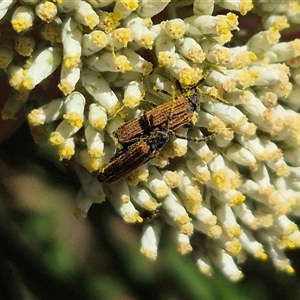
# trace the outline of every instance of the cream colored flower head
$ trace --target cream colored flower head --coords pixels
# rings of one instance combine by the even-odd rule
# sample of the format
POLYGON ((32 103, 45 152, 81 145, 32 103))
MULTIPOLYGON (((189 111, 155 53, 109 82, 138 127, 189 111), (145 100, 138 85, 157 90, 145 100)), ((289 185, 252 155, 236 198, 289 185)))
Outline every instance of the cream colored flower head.
MULTIPOLYGON (((2 111, 2 119, 12 118, 30 97, 30 92, 46 81, 52 83, 53 90, 61 91, 61 96, 44 103, 40 94, 41 105, 29 113, 28 120, 37 141, 41 141, 41 134, 51 129, 48 139, 57 150, 59 160, 73 159, 82 187, 78 194, 75 214, 78 218, 85 217, 92 203, 110 201, 117 213, 128 223, 142 223, 141 253, 152 260, 159 254, 160 230, 166 226, 178 252, 183 254, 192 252, 201 273, 210 276, 217 267, 232 281, 243 277, 239 264, 249 255, 262 260, 270 259, 277 269, 289 273, 294 271, 283 250, 300 246, 300 231, 291 218, 300 215, 300 105, 300 40, 292 37, 299 27, 300 9, 298 1, 286 1, 281 3, 242 1, 83 1, 22 1, 22 5, 8 0, 0 3, 0 26, 11 22, 10 32, 2 31, 0 39, 0 65, 14 91, 2 111), (139 117, 152 108, 147 102, 159 105, 170 102, 174 108, 177 100, 190 98, 195 87, 200 97, 200 108, 192 115, 192 127, 179 126, 159 155, 135 168, 133 172, 116 183, 108 184, 98 182, 97 175, 109 163, 119 146, 113 134, 123 123, 139 117), (215 138, 206 142, 191 141, 213 133, 215 138), (284 43, 285 28, 289 28, 289 38, 284 43), (179 93, 176 82, 181 85, 183 93, 179 93), (259 10, 260 16, 253 17, 259 10)), ((134 140, 129 147, 138 147, 134 140)))

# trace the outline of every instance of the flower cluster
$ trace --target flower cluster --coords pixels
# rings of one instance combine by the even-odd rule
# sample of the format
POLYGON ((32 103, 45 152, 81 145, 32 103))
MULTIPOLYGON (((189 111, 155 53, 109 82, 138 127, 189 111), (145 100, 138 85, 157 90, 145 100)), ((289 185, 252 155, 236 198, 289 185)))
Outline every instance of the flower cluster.
POLYGON ((2 111, 2 119, 13 118, 30 96, 31 91, 46 79, 52 81, 54 89, 59 89, 64 96, 52 100, 29 112, 28 119, 35 140, 42 143, 46 137, 57 150, 59 159, 74 159, 74 167, 83 186, 77 196, 76 218, 85 217, 91 205, 107 199, 127 223, 144 223, 140 250, 147 258, 156 259, 161 229, 166 225, 178 251, 185 254, 192 251, 200 271, 209 277, 216 266, 231 280, 238 280, 243 276, 238 266, 250 255, 262 260, 271 259, 277 269, 292 274, 294 271, 283 250, 300 246, 300 230, 290 218, 300 214, 300 115, 297 111, 300 107, 300 40, 280 41, 281 37, 286 31, 292 36, 300 22, 300 7, 297 1, 268 2, 264 1, 193 1, 61 0, 57 1, 7 0, 0 3, 1 36, 0 41, 0 67, 7 76, 12 92, 2 111), (126 121, 142 115, 144 100, 160 104, 173 99, 163 91, 174 94, 174 82, 178 81, 183 87, 195 86, 203 77, 205 81, 198 87, 201 94, 201 107, 192 129, 180 128, 177 133, 191 137, 203 137, 205 132, 218 133, 209 143, 197 143, 173 136, 159 156, 134 171, 129 177, 114 184, 100 184, 96 173, 108 164, 118 145, 112 133, 126 121), (60 76, 52 75, 59 66, 60 76))

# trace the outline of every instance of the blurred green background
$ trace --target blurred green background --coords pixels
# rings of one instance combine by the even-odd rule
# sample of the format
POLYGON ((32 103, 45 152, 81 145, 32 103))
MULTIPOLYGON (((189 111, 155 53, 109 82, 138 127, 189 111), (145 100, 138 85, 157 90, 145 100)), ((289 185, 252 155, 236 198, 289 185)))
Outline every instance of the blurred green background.
POLYGON ((232 283, 216 271, 212 278, 207 278, 200 274, 190 256, 180 256, 172 245, 166 232, 162 233, 157 262, 149 262, 138 252, 142 226, 125 224, 108 202, 91 206, 87 219, 77 220, 72 213, 76 193, 80 186, 75 174, 64 164, 58 162, 52 147, 39 147, 34 144, 28 128, 24 125, 11 138, 0 145, 0 280, 0 299, 44 299, 101 299, 116 300, 155 299, 172 300, 183 299, 216 300, 278 300, 300 300, 300 250, 295 250, 287 253, 297 273, 293 276, 277 272, 270 262, 261 262, 250 258, 241 266, 246 278, 237 283, 232 283))

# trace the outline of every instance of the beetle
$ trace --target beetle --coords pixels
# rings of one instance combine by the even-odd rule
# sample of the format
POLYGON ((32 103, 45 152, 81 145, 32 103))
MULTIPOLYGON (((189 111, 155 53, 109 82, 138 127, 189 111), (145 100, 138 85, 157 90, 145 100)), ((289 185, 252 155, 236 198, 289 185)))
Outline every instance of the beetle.
POLYGON ((148 136, 154 128, 158 127, 167 122, 169 116, 171 111, 171 118, 169 126, 169 130, 173 132, 175 130, 183 126, 191 126, 194 113, 200 111, 200 96, 199 92, 195 91, 190 96, 183 98, 177 98, 172 101, 165 103, 159 105, 143 114, 143 116, 134 119, 126 123, 121 126, 113 133, 115 137, 118 141, 123 147, 127 147, 135 142, 144 136, 148 136))
POLYGON ((169 141, 169 129, 166 123, 160 127, 154 129, 148 137, 143 138, 129 146, 128 148, 121 149, 111 160, 109 164, 100 171, 98 175, 98 181, 106 183, 112 183, 120 180, 128 175, 137 168, 150 160, 158 155, 163 148, 165 144, 169 141))
MULTIPOLYGON (((137 168, 158 155, 169 140, 171 133, 180 138, 197 142, 206 141, 216 135, 212 134, 203 138, 188 138, 173 131, 183 126, 191 126, 195 111, 197 113, 200 109, 200 94, 198 88, 188 90, 186 97, 177 98, 172 101, 159 105, 148 111, 142 116, 134 119, 124 124, 115 131, 114 135, 123 147, 113 156, 108 165, 101 169, 98 175, 98 181, 106 183, 112 183, 124 178, 137 168)), ((227 103, 225 100, 221 99, 220 101, 227 103)))
MULTIPOLYGON (((142 138, 128 147, 122 149, 115 154, 110 161, 108 165, 103 168, 98 174, 98 181, 105 183, 111 183, 116 182, 126 177, 133 171, 147 162, 152 159, 159 155, 164 146, 168 143, 170 139, 170 135, 174 133, 169 129, 169 121, 160 126, 155 128, 150 134, 150 135, 142 138)), ((189 138, 182 136, 179 137, 187 139, 197 142, 206 141, 213 138, 216 134, 212 134, 201 138, 189 138)))

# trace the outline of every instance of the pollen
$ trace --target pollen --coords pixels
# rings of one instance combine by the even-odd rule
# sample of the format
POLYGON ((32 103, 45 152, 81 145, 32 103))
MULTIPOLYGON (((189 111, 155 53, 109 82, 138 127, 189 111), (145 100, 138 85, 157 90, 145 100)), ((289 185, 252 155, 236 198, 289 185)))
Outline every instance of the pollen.
POLYGON ((99 17, 95 14, 94 14, 90 13, 92 14, 86 15, 84 16, 85 24, 91 29, 93 29, 99 22, 99 17))
POLYGON ((35 126, 39 126, 44 124, 45 120, 44 116, 39 109, 33 109, 28 115, 28 121, 30 125, 35 126))
POLYGON ((218 188, 222 191, 226 191, 232 188, 231 183, 231 181, 226 171, 224 170, 219 170, 214 173, 212 179, 213 177, 214 182, 217 184, 218 188))
POLYGON ((94 153, 96 152, 90 153, 90 151, 89 150, 90 157, 88 161, 85 166, 90 172, 94 172, 101 169, 102 166, 100 161, 97 156, 102 154, 100 152, 94 153), (91 157, 94 155, 96 157, 91 157))
POLYGON ((59 148, 58 152, 59 158, 60 161, 64 159, 70 160, 75 153, 75 152, 74 148, 69 146, 70 145, 63 145, 63 146, 59 148))
POLYGON ((240 233, 242 232, 240 226, 238 225, 234 225, 236 226, 232 226, 226 230, 228 234, 231 238, 233 237, 237 237, 242 234, 240 233))
POLYGON ((240 204, 244 202, 246 198, 242 193, 238 192, 238 193, 234 195, 235 196, 231 198, 229 203, 227 203, 231 206, 239 205, 240 204))
POLYGON ((39 4, 38 5, 36 8, 36 14, 44 21, 48 23, 52 22, 52 21, 55 17, 57 13, 57 9, 56 5, 53 2, 47 1, 44 2, 39 4))
POLYGON ((151 50, 154 42, 153 36, 149 34, 144 34, 146 35, 142 35, 144 36, 142 37, 140 42, 142 46, 146 49, 147 49, 151 50))
POLYGON ((141 247, 140 250, 141 254, 142 254, 147 258, 151 260, 156 260, 157 256, 157 252, 152 250, 152 251, 144 247, 141 247))
POLYGON ((52 132, 49 139, 50 143, 55 146, 59 146, 62 145, 65 141, 65 140, 61 135, 59 132, 52 132))
POLYGON ((165 22, 165 29, 167 34, 173 39, 178 39, 182 37, 184 35, 185 31, 186 30, 184 21, 180 19, 175 19, 165 22))
POLYGON ((287 266, 286 266, 285 270, 287 274, 291 275, 295 274, 295 271, 293 267, 289 265, 287 266))
POLYGON ((94 30, 94 34, 92 36, 93 43, 99 47, 100 48, 102 48, 106 46, 107 44, 107 36, 104 32, 100 31, 96 31, 96 33, 94 30))
POLYGON ((201 207, 202 198, 200 193, 199 195, 199 189, 196 187, 192 187, 190 188, 189 188, 186 194, 187 197, 184 202, 185 202, 185 206, 188 211, 193 214, 197 213, 201 207), (195 194, 192 193, 195 192, 195 194))
POLYGON ((166 183, 170 188, 174 188, 178 186, 179 184, 180 177, 178 173, 176 171, 172 172, 170 171, 166 171, 163 176, 164 180, 166 183))
POLYGON ((32 78, 28 77, 22 82, 22 85, 25 89, 30 90, 31 90, 35 87, 34 80, 32 78))
POLYGON ((226 242, 225 245, 225 249, 228 254, 232 256, 235 256, 241 251, 242 247, 241 243, 236 239, 235 239, 230 242, 226 242))
POLYGON ((138 212, 134 212, 133 214, 132 212, 130 213, 125 214, 124 218, 123 218, 126 223, 142 223, 143 221, 142 217, 140 216, 138 212))
POLYGON ((267 31, 267 39, 269 44, 274 44, 278 43, 278 42, 280 38, 280 34, 278 30, 278 28, 276 28, 275 26, 271 28, 267 31))
POLYGON ((14 114, 10 111, 6 109, 2 109, 1 112, 1 116, 2 120, 6 120, 15 119, 14 114))
POLYGON ((208 226, 206 229, 206 234, 213 239, 217 239, 221 236, 222 232, 222 228, 218 225, 214 225, 212 226, 208 226))
POLYGON ((128 28, 118 28, 112 33, 112 37, 116 39, 122 43, 124 48, 127 48, 128 43, 133 41, 134 36, 133 35, 132 30, 128 28))
POLYGON ((141 168, 139 168, 131 173, 126 179, 127 183, 130 185, 135 185, 139 182, 147 181, 149 176, 149 171, 145 169, 141 168))
POLYGON ((193 233, 194 229, 194 225, 190 222, 188 223, 186 223, 182 225, 179 225, 180 232, 181 232, 186 235, 189 236, 191 236, 193 233))
POLYGON ((11 20, 11 23, 14 30, 19 33, 20 32, 28 30, 33 24, 31 19, 30 19, 25 15, 19 14, 17 15, 16 15, 14 19, 11 20))
POLYGON ((31 55, 34 49, 35 45, 35 41, 31 38, 27 36, 17 36, 15 40, 15 50, 22 56, 23 56, 27 57, 31 55))
POLYGON ((140 99, 139 98, 131 97, 126 97, 128 98, 124 98, 123 101, 124 106, 129 108, 132 109, 136 107, 140 102, 140 99))
POLYGON ((210 180, 211 178, 210 172, 208 170, 204 170, 206 171, 199 172, 194 176, 196 176, 195 179, 200 183, 204 184, 210 180))
POLYGON ((80 115, 77 114, 79 113, 74 112, 70 112, 63 115, 64 120, 65 119, 71 124, 69 125, 75 126, 79 128, 81 128, 83 124, 83 120, 84 121, 80 115))
POLYGON ((97 118, 99 119, 93 120, 94 121, 89 120, 90 123, 95 129, 100 131, 103 130, 107 123, 107 120, 102 118, 97 118))
POLYGON ((75 87, 66 79, 62 79, 60 83, 58 84, 58 88, 62 91, 64 95, 68 95, 72 93, 73 90, 74 92, 75 87))
POLYGON ((41 30, 41 36, 46 40, 52 43, 60 43, 62 42, 61 33, 61 25, 55 22, 52 22, 48 24, 45 24, 43 28, 41 30))
POLYGON ((201 50, 200 49, 191 47, 189 50, 187 57, 195 63, 201 63, 205 60, 206 54, 201 50))
POLYGON ((178 243, 176 246, 177 251, 181 254, 184 255, 192 251, 193 250, 192 246, 188 243, 178 243))
POLYGON ((100 16, 99 26, 107 33, 111 32, 112 31, 120 25, 120 21, 122 17, 121 13, 118 12, 116 13, 102 12, 102 14, 100 16))
POLYGON ((130 63, 126 56, 122 55, 117 55, 119 56, 115 56, 114 59, 115 66, 117 71, 124 73, 132 70, 132 66, 130 66, 130 63))
POLYGON ((203 71, 198 68, 185 68, 180 71, 179 78, 180 83, 184 86, 192 86, 198 83, 203 77, 203 71))
POLYGON ((172 154, 178 157, 185 155, 187 152, 187 147, 185 139, 184 141, 183 139, 184 143, 185 144, 182 144, 180 138, 179 140, 175 140, 174 142, 173 149, 174 153, 172 154))
POLYGON ((164 198, 168 193, 170 189, 169 190, 168 186, 161 185, 155 189, 154 193, 156 194, 157 198, 164 198))
POLYGON ((172 66, 175 62, 174 58, 172 54, 168 52, 160 52, 158 56, 158 60, 159 64, 160 67, 164 67, 168 68, 172 66))
POLYGON ((237 30, 238 28, 238 19, 237 15, 236 15, 233 13, 228 13, 226 16, 226 20, 228 29, 231 30, 237 30))
POLYGON ((267 254, 261 249, 259 250, 258 250, 254 253, 254 257, 258 258, 263 261, 267 260, 268 258, 267 254))
POLYGON ((81 60, 81 53, 76 53, 78 54, 69 54, 64 56, 63 61, 64 59, 64 64, 66 68, 69 68, 78 66, 81 60))
POLYGON ((241 1, 240 6, 240 12, 242 16, 247 14, 248 12, 252 10, 253 6, 252 2, 248 0, 241 0, 240 3, 241 1))
POLYGON ((132 11, 136 10, 138 7, 138 1, 134 0, 136 1, 128 0, 121 0, 121 3, 127 10, 132 11))

